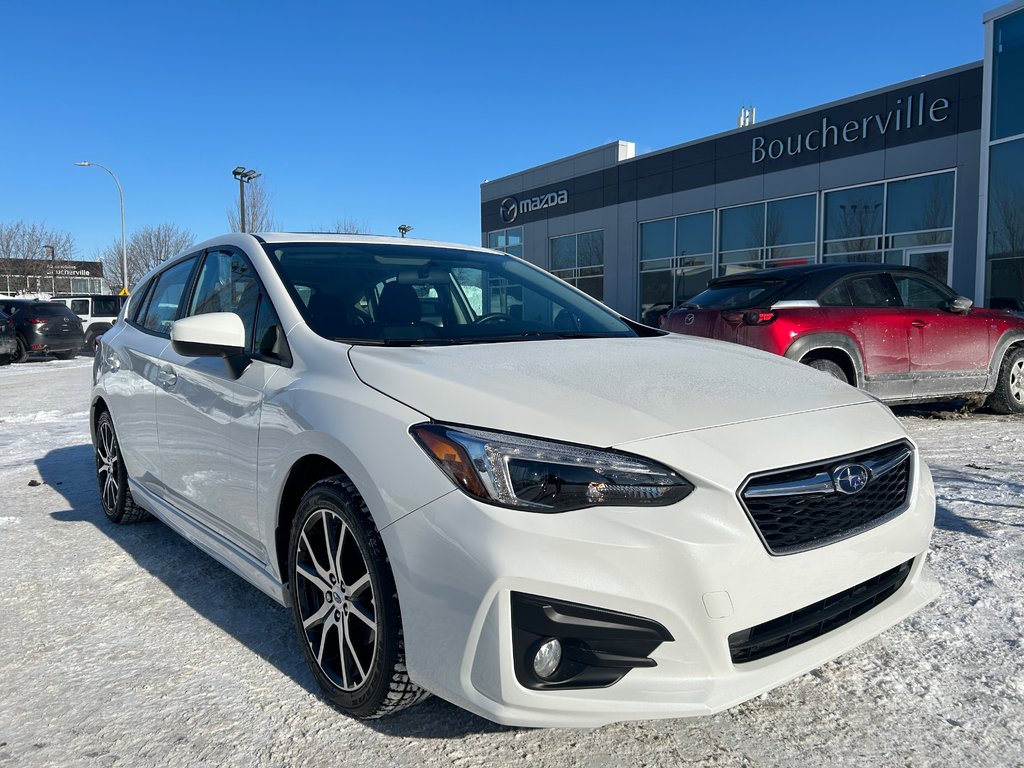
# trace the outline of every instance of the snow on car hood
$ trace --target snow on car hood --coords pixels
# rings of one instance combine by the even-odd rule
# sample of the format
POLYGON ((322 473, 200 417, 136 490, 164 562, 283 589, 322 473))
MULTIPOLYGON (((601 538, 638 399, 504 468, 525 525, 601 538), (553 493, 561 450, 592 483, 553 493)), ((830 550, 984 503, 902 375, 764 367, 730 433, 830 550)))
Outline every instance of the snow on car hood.
POLYGON ((829 376, 777 356, 733 344, 671 335, 647 338, 613 338, 491 343, 455 346, 401 347, 352 346, 348 356, 362 382, 438 421, 525 434, 599 446, 608 446, 678 432, 866 402, 869 397, 829 376))

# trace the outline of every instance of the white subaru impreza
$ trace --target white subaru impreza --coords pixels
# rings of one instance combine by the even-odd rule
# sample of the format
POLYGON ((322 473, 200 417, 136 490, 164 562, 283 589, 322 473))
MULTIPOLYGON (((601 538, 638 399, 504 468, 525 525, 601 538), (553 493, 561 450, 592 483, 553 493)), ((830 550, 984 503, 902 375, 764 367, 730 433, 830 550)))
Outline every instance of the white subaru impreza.
POLYGON ((91 416, 101 505, 112 522, 132 522, 152 514, 291 610, 302 650, 323 693, 343 711, 363 719, 391 712, 433 693, 499 723, 529 726, 591 726, 618 720, 708 714, 741 702, 847 651, 921 608, 939 592, 924 564, 936 506, 931 478, 913 443, 886 407, 858 390, 802 365, 736 345, 671 335, 633 323, 534 266, 503 253, 448 244, 359 236, 234 233, 200 244, 147 274, 102 342, 95 363, 91 416))

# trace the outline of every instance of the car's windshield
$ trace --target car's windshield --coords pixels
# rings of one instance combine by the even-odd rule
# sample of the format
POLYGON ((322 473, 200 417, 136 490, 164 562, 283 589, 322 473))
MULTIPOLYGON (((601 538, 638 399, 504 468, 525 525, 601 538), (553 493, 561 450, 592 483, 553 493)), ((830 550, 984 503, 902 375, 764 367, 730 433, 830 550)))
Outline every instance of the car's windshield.
POLYGON ((728 283, 709 287, 686 302, 687 306, 697 308, 730 309, 741 309, 759 306, 764 306, 779 293, 786 283, 779 281, 768 281, 763 280, 737 283, 728 283))
POLYGON ((372 243, 271 243, 264 246, 310 327, 323 337, 355 343, 415 345, 515 341, 569 337, 624 337, 637 335, 623 320, 543 271, 504 255, 478 251, 372 243))

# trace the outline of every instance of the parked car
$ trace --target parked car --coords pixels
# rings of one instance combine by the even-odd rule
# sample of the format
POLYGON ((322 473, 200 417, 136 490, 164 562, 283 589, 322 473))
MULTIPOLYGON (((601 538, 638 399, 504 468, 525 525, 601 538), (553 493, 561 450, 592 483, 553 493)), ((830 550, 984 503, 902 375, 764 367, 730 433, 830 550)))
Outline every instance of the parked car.
POLYGON ((58 301, 66 305, 76 314, 83 325, 85 336, 85 349, 91 353, 95 352, 99 337, 110 328, 116 319, 124 301, 125 297, 112 294, 90 294, 86 295, 65 295, 54 297, 54 301, 58 301))
POLYGON ((663 328, 675 332, 739 343, 799 361, 866 390, 891 404, 984 395, 993 409, 1001 413, 1024 413, 1024 319, 1005 311, 980 309, 929 274, 914 268, 869 264, 827 264, 747 272, 710 281, 707 289, 667 315, 663 328))
POLYGON ((16 298, 12 299, 0 299, 0 308, 14 320, 17 347, 13 358, 14 362, 24 362, 31 353, 49 353, 61 359, 69 359, 75 355, 85 342, 81 321, 63 304, 58 302, 16 298))
POLYGON ((277 233, 225 235, 196 246, 146 275, 97 352, 90 412, 102 510, 112 522, 133 522, 151 513, 290 610, 304 656, 325 696, 353 717, 376 717, 414 703, 430 692, 497 722, 526 726, 589 726, 625 719, 702 715, 735 705, 853 648, 919 609, 939 592, 924 562, 935 515, 931 475, 902 427, 875 398, 782 358, 659 331, 631 322, 547 273, 506 253, 406 239, 277 233))
POLYGON ((15 327, 13 319, 4 311, 0 308, 0 365, 5 365, 9 364, 18 351, 15 327))

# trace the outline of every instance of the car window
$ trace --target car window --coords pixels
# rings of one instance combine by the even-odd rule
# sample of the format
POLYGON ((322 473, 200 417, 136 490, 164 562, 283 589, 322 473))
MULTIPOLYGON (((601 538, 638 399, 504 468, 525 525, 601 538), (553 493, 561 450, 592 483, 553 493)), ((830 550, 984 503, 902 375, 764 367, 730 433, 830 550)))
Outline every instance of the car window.
POLYGON ((780 294, 786 283, 779 281, 766 281, 762 280, 756 282, 730 283, 710 286, 687 301, 686 304, 700 308, 729 309, 739 309, 766 305, 774 297, 780 294))
POLYGON ((93 311, 93 315, 104 317, 112 317, 117 316, 120 310, 121 303, 116 296, 109 296, 92 299, 93 311))
POLYGON ((844 284, 849 293, 852 306, 862 308, 884 308, 899 305, 899 300, 891 281, 878 274, 868 274, 864 275, 856 275, 847 279, 844 284))
POLYGON ((246 348, 251 349, 256 312, 260 294, 260 285, 249 262, 238 253, 227 251, 209 251, 204 259, 187 315, 193 315, 218 312, 232 312, 240 317, 246 332, 246 348))
POLYGON ((849 281, 843 280, 832 286, 821 294, 818 300, 821 306, 851 306, 852 304, 849 287, 849 281))
POLYGON ((72 312, 81 315, 89 315, 89 299, 72 299, 70 305, 72 312))
POLYGON ((151 280, 143 284, 129 300, 130 304, 128 312, 128 320, 133 323, 137 322, 139 318, 143 316, 143 310, 146 305, 148 296, 148 292, 154 282, 151 280))
POLYGON ((323 337, 354 343, 412 345, 525 341, 584 336, 635 336, 637 332, 616 315, 543 271, 508 256, 464 249, 418 248, 374 243, 275 243, 264 246, 296 305, 312 330, 323 337), (308 304, 304 299, 304 287, 309 289, 308 304))
POLYGON ((894 274, 893 278, 896 284, 903 306, 910 308, 922 309, 926 308, 939 309, 945 308, 948 304, 949 299, 953 297, 953 293, 922 277, 906 274, 894 274))
POLYGON ((178 315, 179 306, 198 257, 192 257, 170 267, 157 276, 144 312, 140 317, 139 324, 145 329, 163 335, 169 335, 171 325, 178 315))
POLYGON ((253 342, 249 350, 254 356, 269 362, 281 362, 290 364, 291 359, 283 329, 277 314, 267 294, 261 294, 256 320, 253 342))

